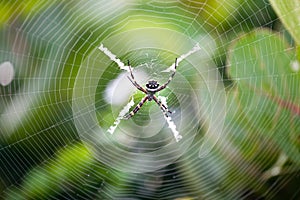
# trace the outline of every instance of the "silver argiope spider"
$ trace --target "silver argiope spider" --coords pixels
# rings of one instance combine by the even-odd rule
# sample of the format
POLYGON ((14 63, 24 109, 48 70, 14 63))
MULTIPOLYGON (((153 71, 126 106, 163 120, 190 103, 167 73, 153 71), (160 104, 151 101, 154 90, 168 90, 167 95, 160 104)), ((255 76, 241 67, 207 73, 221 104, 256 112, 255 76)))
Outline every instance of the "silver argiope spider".
POLYGON ((166 83, 159 87, 159 84, 154 80, 149 80, 147 84, 146 85, 146 89, 145 89, 136 82, 133 75, 131 67, 128 60, 128 65, 130 70, 131 78, 128 76, 127 75, 128 78, 135 87, 139 90, 145 93, 146 95, 137 105, 133 110, 124 116, 125 119, 128 119, 135 115, 147 100, 150 101, 154 100, 161 109, 166 117, 168 117, 168 113, 172 114, 173 113, 169 110, 168 110, 167 106, 162 103, 155 95, 155 93, 160 91, 166 88, 166 86, 170 83, 174 76, 176 72, 177 64, 177 57, 175 60, 175 69, 171 75, 166 83))

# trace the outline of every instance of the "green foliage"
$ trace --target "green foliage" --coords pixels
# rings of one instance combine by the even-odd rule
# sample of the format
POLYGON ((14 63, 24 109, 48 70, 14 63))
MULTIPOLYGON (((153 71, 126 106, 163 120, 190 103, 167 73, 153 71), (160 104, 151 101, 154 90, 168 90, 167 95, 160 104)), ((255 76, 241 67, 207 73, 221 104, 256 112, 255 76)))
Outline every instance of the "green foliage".
MULTIPOLYGON (((273 26, 278 21, 270 5, 262 1, 222 0, 222 7, 217 0, 155 2, 125 6, 111 11, 104 10, 98 17, 91 16, 76 0, 65 4, 56 2, 27 0, 20 4, 15 1, 0 1, 0 36, 6 40, 0 41, 1 62, 10 59, 16 68, 17 75, 10 88, 0 88, 0 168, 0 198, 3 190, 7 199, 38 199, 63 196, 73 190, 72 198, 79 194, 84 197, 111 198, 130 191, 144 190, 145 183, 137 182, 148 178, 152 181, 152 174, 141 174, 137 176, 124 172, 115 171, 96 160, 83 144, 75 142, 79 139, 72 120, 72 91, 78 70, 86 56, 108 35, 139 28, 152 27, 166 28, 184 33, 193 39, 202 34, 209 33, 217 44, 215 60, 231 84, 227 89, 225 131, 209 158, 200 160, 194 147, 173 165, 166 167, 167 172, 155 172, 165 174, 171 169, 181 175, 180 180, 166 176, 159 181, 187 183, 182 191, 193 192, 200 196, 207 193, 217 198, 229 198, 233 194, 241 194, 247 189, 261 197, 270 189, 267 181, 278 176, 286 177, 287 169, 299 170, 300 158, 299 150, 300 116, 300 74, 296 51, 273 26), (271 174, 275 166, 281 168, 278 174, 271 174), (21 107, 22 112, 14 112, 16 104, 21 107), (18 44, 17 49, 8 38, 18 44), (275 29, 259 28, 254 27, 263 26, 275 29), (129 20, 122 21, 123 17, 129 20)), ((300 41, 299 10, 298 0, 285 1, 270 0, 271 4, 287 31, 299 46, 300 41)), ((114 114, 110 105, 104 106, 105 100, 96 102, 96 110, 106 113, 98 116, 99 124, 113 124, 118 108, 114 114)), ((117 68, 105 73, 104 79, 98 87, 96 99, 103 96, 106 85, 119 73, 117 68)), ((133 120, 141 126, 148 122, 147 113, 152 104, 147 103, 133 120)), ((180 70, 182 76, 193 83, 193 75, 194 71, 180 70)), ((145 95, 138 91, 133 97, 136 103, 145 95)), ((195 139, 195 143, 201 140, 202 128, 200 123, 199 133, 195 139)), ((172 191, 176 188, 162 186, 158 191, 172 191)), ((90 2, 89 7, 91 13, 99 12, 90 2)), ((159 60, 169 60, 162 52, 159 60)), ((122 49, 123 41, 117 41, 118 48, 122 49)), ((144 62, 143 58, 132 62, 144 62)), ((169 93, 168 88, 160 94, 169 93)), ((176 99, 175 95, 171 94, 170 99, 176 99)), ((169 36, 159 35, 167 40, 169 36)), ((182 41, 176 41, 180 47, 182 41)), ((175 101, 175 107, 180 104, 175 101)))
POLYGON ((300 42, 300 30, 299 23, 300 25, 299 12, 299 1, 297 0, 282 1, 280 0, 270 0, 271 3, 274 9, 278 15, 281 21, 285 26, 286 28, 290 33, 293 37, 295 41, 296 41, 299 46, 300 42))
MULTIPOLYGON (((297 139, 299 136, 300 121, 296 117, 300 115, 299 110, 300 108, 298 103, 300 98, 300 94, 296 85, 300 84, 300 74, 298 70, 295 74, 293 67, 293 62, 297 62, 294 51, 290 49, 285 40, 280 36, 265 30, 258 30, 242 36, 233 44, 229 51, 228 66, 228 73, 233 80, 234 87, 230 92, 230 96, 235 103, 235 108, 238 114, 238 119, 231 119, 235 122, 232 127, 242 127, 243 137, 257 137, 262 138, 266 141, 275 144, 272 149, 278 148, 290 157, 294 161, 300 163, 299 150, 299 144, 297 139)), ((257 145, 263 147, 257 139, 257 145)), ((229 118, 236 115, 228 114, 229 118)))
MULTIPOLYGON (((27 16, 30 14, 37 14, 46 9, 47 7, 46 8, 47 3, 50 3, 46 0, 42 0, 38 1, 34 0, 23 0, 21 4, 17 3, 19 1, 11 0, 2 0, 0 3, 0 14, 1 12, 0 19, 0 27, 4 26, 6 24, 10 22, 8 21, 14 20, 15 16, 22 15, 18 17, 22 18, 27 16)), ((51 4, 55 3, 55 1, 52 1, 51 4)))
POLYGON ((275 143, 294 161, 300 164, 300 158, 298 153, 299 143, 294 139, 298 137, 300 121, 296 119, 300 114, 299 110, 300 108, 298 104, 300 97, 299 91, 295 85, 300 85, 299 72, 294 73, 292 66, 293 62, 297 62, 295 58, 295 52, 292 51, 284 40, 278 36, 265 30, 258 30, 241 37, 236 41, 230 50, 229 57, 229 74, 233 79, 236 86, 235 96, 240 111, 245 117, 247 124, 251 124, 251 130, 258 133, 263 137, 267 137, 271 141, 275 143))
POLYGON ((57 153, 56 157, 42 166, 36 168, 30 171, 26 176, 26 178, 23 183, 23 187, 27 189, 22 191, 20 194, 18 190, 11 190, 8 195, 8 199, 30 199, 49 198, 52 194, 63 192, 63 185, 68 184, 74 183, 75 180, 79 180, 78 178, 86 176, 84 169, 88 169, 88 168, 92 161, 92 157, 85 147, 81 145, 75 145, 67 148, 57 153), (77 178, 75 178, 74 174, 76 174, 77 178))

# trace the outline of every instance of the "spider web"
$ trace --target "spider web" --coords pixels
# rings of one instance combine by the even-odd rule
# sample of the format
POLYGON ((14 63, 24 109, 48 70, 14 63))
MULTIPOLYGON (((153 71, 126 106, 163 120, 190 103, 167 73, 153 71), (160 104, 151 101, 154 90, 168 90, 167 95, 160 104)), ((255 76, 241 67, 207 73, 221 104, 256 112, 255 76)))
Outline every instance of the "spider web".
POLYGON ((215 0, 187 1, 178 0, 158 1, 119 0, 107 1, 2 1, 0 9, 3 13, 0 17, 0 166, 0 197, 6 199, 59 199, 63 198, 78 199, 250 199, 283 197, 282 191, 289 191, 290 198, 296 198, 299 190, 295 185, 299 184, 297 167, 299 162, 297 145, 287 143, 285 134, 276 134, 280 128, 297 142, 299 127, 299 106, 290 102, 299 100, 298 82, 299 64, 289 52, 295 50, 291 37, 277 18, 268 1, 225 0, 220 2, 215 0), (134 87, 127 78, 129 74, 126 64, 129 59, 136 80, 143 87, 148 80, 156 80, 161 84, 165 83, 172 73, 175 58, 179 58, 175 78, 158 96, 174 114, 166 119, 155 101, 148 102, 129 120, 123 120, 122 116, 134 107, 145 95, 134 87), (270 58, 276 61, 268 74, 260 73, 258 68, 250 68, 261 58, 270 58), (265 84, 265 80, 283 84, 286 99, 282 99, 271 93, 260 93, 274 87, 265 84), (287 55, 283 59, 279 39, 268 34, 266 30, 285 35, 285 44, 283 50, 287 55), (288 73, 278 73, 276 65, 285 61, 292 67, 288 73), (241 35, 255 29, 258 40, 251 39, 245 44, 241 35), (255 53, 257 59, 247 56, 254 52, 246 49, 257 45, 259 41, 264 41, 255 53), (275 118, 279 128, 271 123, 275 118), (279 48, 270 48, 275 42, 279 48), (176 134, 182 137, 176 141, 176 134))

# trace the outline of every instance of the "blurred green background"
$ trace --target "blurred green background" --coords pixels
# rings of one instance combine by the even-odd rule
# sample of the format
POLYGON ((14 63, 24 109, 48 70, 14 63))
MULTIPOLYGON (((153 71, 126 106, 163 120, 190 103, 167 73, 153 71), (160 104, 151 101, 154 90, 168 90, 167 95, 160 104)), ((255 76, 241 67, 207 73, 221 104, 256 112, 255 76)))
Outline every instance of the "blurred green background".
MULTIPOLYGON (((298 47, 300 40, 299 4, 297 0, 286 1, 272 0, 202 0, 194 1, 182 0, 152 1, 144 0, 116 1, 69 1, 1 0, 0 5, 0 81, 9 77, 8 68, 13 67, 14 77, 9 83, 0 85, 0 198, 9 199, 216 199, 299 199, 300 129, 300 94, 299 90, 300 70, 298 47), (206 128, 204 120, 196 125, 198 132, 189 148, 179 159, 157 171, 137 174, 115 169, 104 163, 99 162, 82 141, 74 123, 72 109, 73 88, 80 68, 90 54, 102 41, 117 34, 136 29, 155 28, 166 29, 181 33, 205 46, 205 40, 198 39, 204 35, 214 41, 215 47, 211 54, 213 62, 221 76, 226 93, 225 107, 226 113, 223 134, 206 158, 198 158, 199 145, 206 128)), ((101 83, 97 89, 97 94, 102 97, 106 85, 118 76, 119 72, 116 68, 105 73, 101 83)), ((95 108, 104 115, 107 121, 113 122, 111 106, 103 100, 99 100, 95 108)), ((192 82, 194 73, 180 68, 180 73, 192 82)), ((141 58, 134 54, 132 63, 137 65, 141 58)), ((149 143, 148 148, 160 148, 160 144, 149 143)), ((169 63, 175 57, 160 55, 169 63)), ((117 47, 122 50, 123 41, 116 41, 117 47)), ((105 122, 101 115, 98 119, 100 126, 105 122)), ((142 96, 140 92, 133 97, 139 100, 142 96)), ((196 82, 192 87, 197 88, 201 84, 196 82)), ((177 41, 179 48, 185 45, 177 41)), ((127 60, 123 54, 123 61, 127 60)))

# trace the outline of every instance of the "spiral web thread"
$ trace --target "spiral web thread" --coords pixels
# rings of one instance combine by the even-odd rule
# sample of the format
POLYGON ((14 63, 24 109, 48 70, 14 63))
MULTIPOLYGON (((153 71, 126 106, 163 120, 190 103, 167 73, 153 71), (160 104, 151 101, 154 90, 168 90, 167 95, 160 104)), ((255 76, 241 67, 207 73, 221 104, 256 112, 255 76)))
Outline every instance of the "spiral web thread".
MULTIPOLYGON (((264 87, 258 81, 262 79, 275 80, 285 85, 284 79, 288 79, 289 83, 294 83, 291 88, 285 89, 289 100, 299 100, 298 82, 299 64, 296 60, 291 60, 291 72, 280 75, 275 72, 267 75, 251 75, 237 78, 223 76, 224 80, 217 79, 216 66, 210 62, 215 52, 220 52, 220 57, 226 57, 228 47, 233 38, 238 38, 241 32, 246 32, 250 29, 261 26, 275 29, 278 21, 266 0, 257 5, 251 1, 229 0, 217 5, 204 1, 130 1, 39 1, 38 2, 18 1, 1 1, 0 65, 0 198, 47 199, 51 198, 56 199, 66 198, 75 199, 190 199, 242 199, 263 197, 271 199, 279 195, 279 191, 297 179, 300 171, 292 165, 296 159, 291 159, 291 154, 297 155, 297 149, 286 147, 284 141, 274 144, 273 136, 261 137, 270 129, 275 132, 275 128, 265 119, 248 117, 256 109, 269 105, 268 96, 255 105, 248 90, 236 90, 231 86, 245 80, 256 84, 253 88, 259 90, 264 87), (108 51, 117 47, 99 45, 103 41, 119 33, 124 33, 132 29, 145 29, 144 25, 184 34, 190 39, 197 42, 186 48, 187 41, 169 36, 162 45, 169 42, 181 49, 195 51, 199 60, 186 60, 194 55, 188 51, 176 52, 169 48, 152 52, 148 44, 138 43, 150 52, 134 52, 131 58, 137 63, 144 63, 147 73, 137 72, 136 78, 158 77, 164 81, 165 76, 152 69, 162 58, 171 61, 175 53, 182 67, 176 75, 177 81, 176 102, 169 94, 167 103, 172 106, 181 99, 182 115, 191 107, 198 107, 201 112, 204 104, 208 109, 201 113, 210 117, 197 119, 191 117, 191 123, 180 119, 198 133, 185 135, 190 129, 186 128, 181 140, 172 148, 147 163, 152 167, 168 160, 168 156, 174 156, 174 160, 151 171, 133 173, 135 165, 125 152, 155 151, 170 141, 163 137, 159 140, 148 141, 148 134, 142 141, 136 140, 128 142, 127 136, 121 135, 114 141, 109 138, 110 134, 91 136, 100 147, 101 152, 114 155, 113 147, 106 148, 106 142, 111 141, 116 147, 120 146, 122 159, 117 160, 131 172, 119 170, 113 164, 101 163, 81 141, 81 134, 74 125, 76 117, 88 116, 95 107, 89 109, 83 107, 77 116, 72 112, 73 89, 76 81, 87 83, 97 80, 96 84, 79 89, 87 91, 107 86, 113 77, 117 77, 123 72, 110 70, 105 74, 103 66, 107 67, 112 60, 123 70, 129 72, 127 67, 108 51), (210 85, 222 84, 225 79, 229 92, 233 91, 224 103, 229 114, 233 114, 234 118, 226 118, 224 133, 220 140, 213 132, 217 125, 208 128, 211 132, 207 146, 215 146, 204 158, 199 159, 199 150, 207 124, 214 119, 221 119, 222 111, 214 101, 224 91, 218 90, 206 91, 210 85), (77 76, 79 69, 86 67, 82 64, 87 57, 91 60, 87 63, 96 65, 93 69, 104 74, 99 82, 93 73, 87 74, 85 78, 77 76), (188 105, 188 97, 197 94, 201 94, 198 100, 188 105), (200 79, 194 79, 196 72, 209 79, 203 84, 200 79), (241 111, 238 96, 248 105, 241 111), (227 31, 227 20, 237 22, 227 31), (100 58, 101 51, 111 58, 106 61, 100 58), (188 96, 189 85, 197 86, 188 96), (236 121, 242 121, 245 126, 236 126, 236 121), (211 117, 207 111, 219 113, 211 117), (248 129, 253 130, 253 134, 245 134, 248 129), (216 32, 221 34, 212 39, 216 32), (255 127, 258 122, 263 127, 255 127), (172 56, 164 52, 173 52, 172 56), (277 150, 286 148, 286 152, 277 150), (96 53, 90 56, 93 49, 96 53), (207 67, 196 69, 196 66, 207 67), (224 13, 225 19, 220 19, 224 13)), ((124 95, 129 102, 128 107, 123 104, 116 112, 116 116, 112 121, 105 117, 104 124, 110 124, 105 131, 121 126, 120 118, 133 104, 133 100, 124 95)), ((297 115, 287 115, 277 124, 285 128, 287 123, 298 131, 297 115)), ((98 98, 89 94, 75 98, 95 102, 98 98)), ((227 70, 225 61, 219 58, 219 69, 223 74, 227 70)), ((103 101, 98 104, 99 109, 109 107, 109 101, 103 101)), ((290 194, 291 199, 296 199, 300 189, 294 189, 290 194)), ((85 131, 89 133, 103 121, 99 120, 85 131)), ((171 72, 175 65, 171 66, 159 72, 171 72)), ((276 29, 281 35, 286 33, 280 23, 281 29, 276 29)), ((126 47, 119 45, 118 49, 126 54, 126 47)), ((104 89, 100 90, 96 95, 105 96, 104 89)), ((276 58, 278 51, 271 55, 267 53, 262 54, 276 58)), ((276 101, 290 107, 282 99, 276 101)), ((246 63, 241 69, 247 71, 248 67, 246 63)), ((289 47, 286 51, 293 51, 295 47, 289 47)), ((248 46, 256 45, 256 41, 248 44, 248 46)), ((292 131, 290 136, 298 140, 292 131)), ((159 99, 165 103, 163 94, 159 99)), ((144 35, 135 35, 137 40, 144 35)), ((114 44, 124 42, 123 38, 114 44)), ((254 61, 249 58, 244 63, 254 61)), ((163 128, 165 124, 157 122, 163 128)), ((264 47, 271 44, 271 39, 264 47)), ((142 130, 150 134, 148 129, 142 130)), ((128 129, 122 129, 128 134, 128 129)), ((196 117, 199 113, 193 113, 196 117)))

